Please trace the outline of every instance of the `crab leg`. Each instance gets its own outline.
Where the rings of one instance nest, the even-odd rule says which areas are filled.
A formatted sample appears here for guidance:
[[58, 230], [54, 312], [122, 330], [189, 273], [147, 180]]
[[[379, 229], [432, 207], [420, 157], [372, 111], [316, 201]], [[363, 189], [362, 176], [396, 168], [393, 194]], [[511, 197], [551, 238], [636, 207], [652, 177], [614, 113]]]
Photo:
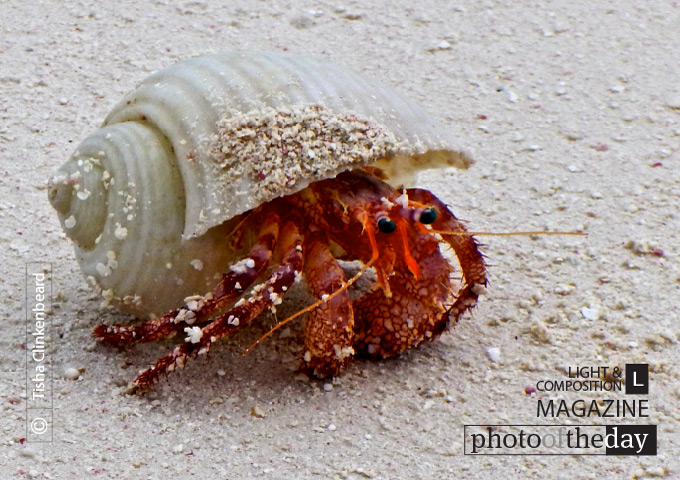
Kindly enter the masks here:
[[[478, 249], [479, 245], [471, 235], [448, 235], [441, 233], [441, 237], [452, 247], [461, 267], [465, 283], [452, 306], [447, 309], [447, 317], [455, 322], [462, 313], [473, 308], [477, 303], [479, 287], [483, 287], [487, 285], [486, 270], [486, 265], [483, 254]], [[440, 214], [431, 226], [437, 231], [466, 232], [464, 225], [451, 213], [447, 206], [427, 190], [417, 189], [407, 189], [409, 198], [425, 205], [434, 206]]]
[[149, 342], [172, 336], [182, 331], [187, 326], [204, 323], [210, 316], [224, 308], [244, 293], [268, 265], [272, 254], [272, 249], [277, 239], [279, 232], [279, 217], [272, 212], [266, 218], [259, 232], [259, 236], [245, 259], [238, 262], [230, 267], [230, 272], [223, 274], [220, 283], [207, 295], [200, 297], [193, 298], [182, 308], [173, 311], [159, 318], [148, 320], [138, 325], [114, 325], [110, 326], [100, 325], [94, 329], [94, 335], [104, 344], [112, 346], [119, 346], [143, 342]]
[[[305, 334], [305, 350], [301, 369], [322, 378], [337, 375], [354, 353], [352, 348], [354, 319], [349, 293], [345, 287], [347, 280], [345, 274], [328, 248], [328, 240], [323, 232], [317, 231], [305, 236], [305, 251], [304, 274], [313, 295], [321, 300], [328, 299], [311, 311], [306, 321]], [[333, 292], [339, 292], [332, 296]]]
[[183, 328], [187, 335], [184, 343], [175, 347], [171, 353], [158, 360], [155, 365], [141, 373], [133, 383], [129, 393], [141, 392], [149, 389], [160, 377], [174, 371], [177, 367], [182, 368], [190, 357], [207, 354], [214, 342], [246, 325], [260, 314], [264, 309], [279, 304], [283, 295], [301, 273], [303, 261], [302, 256], [301, 236], [296, 226], [290, 222], [282, 227], [281, 237], [277, 248], [281, 253], [282, 261], [267, 281], [253, 288], [251, 296], [247, 301], [243, 299], [228, 311], [215, 319], [203, 328], [196, 326]]

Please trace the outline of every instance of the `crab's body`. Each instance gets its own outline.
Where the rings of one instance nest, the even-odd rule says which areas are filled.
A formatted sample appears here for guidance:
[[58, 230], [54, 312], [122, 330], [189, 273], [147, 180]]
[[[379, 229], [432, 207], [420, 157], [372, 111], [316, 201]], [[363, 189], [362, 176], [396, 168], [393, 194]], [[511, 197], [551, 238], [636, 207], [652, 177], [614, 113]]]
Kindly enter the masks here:
[[[478, 301], [475, 285], [486, 285], [485, 263], [475, 241], [442, 202], [427, 190], [415, 189], [398, 191], [378, 178], [375, 170], [357, 170], [343, 173], [335, 178], [314, 183], [300, 192], [271, 201], [245, 214], [231, 238], [223, 239], [237, 247], [249, 237], [255, 238], [245, 257], [230, 267], [214, 290], [206, 295], [189, 299], [184, 307], [136, 326], [99, 326], [94, 333], [103, 343], [120, 346], [150, 341], [180, 333], [187, 334], [184, 342], [136, 378], [132, 389], [141, 391], [149, 388], [163, 375], [183, 366], [189, 357], [206, 354], [217, 340], [246, 325], [264, 310], [278, 305], [288, 289], [300, 276], [304, 277], [313, 296], [319, 299], [307, 316], [302, 369], [321, 377], [337, 375], [353, 356], [387, 357], [435, 337]], [[345, 274], [337, 259], [359, 261], [375, 269], [377, 279], [375, 287], [354, 301], [350, 300]], [[439, 249], [442, 242], [451, 246], [460, 264], [462, 280], [454, 280], [454, 267]]]
[[[109, 305], [147, 320], [139, 326], [99, 326], [94, 332], [103, 343], [119, 345], [151, 341], [180, 333], [187, 340], [135, 380], [135, 390], [147, 389], [162, 375], [184, 364], [189, 357], [207, 353], [215, 341], [248, 323], [266, 308], [275, 308], [296, 278], [304, 277], [317, 301], [303, 311], [308, 314], [302, 368], [319, 376], [337, 375], [354, 355], [387, 357], [435, 336], [477, 301], [475, 285], [485, 285], [485, 264], [475, 242], [442, 202], [426, 190], [402, 188], [417, 186], [420, 172], [432, 169], [466, 169], [473, 160], [454, 146], [457, 135], [396, 91], [367, 80], [350, 70], [322, 60], [268, 52], [226, 52], [183, 60], [148, 76], [114, 106], [101, 127], [86, 137], [50, 179], [49, 198], [68, 237], [74, 242], [76, 258], [87, 281]], [[337, 259], [363, 263], [361, 273], [373, 267], [377, 280], [373, 289], [351, 301], [348, 289], [357, 276], [348, 280]], [[439, 250], [442, 243], [455, 252], [449, 259]], [[449, 262], [457, 258], [461, 272]]]

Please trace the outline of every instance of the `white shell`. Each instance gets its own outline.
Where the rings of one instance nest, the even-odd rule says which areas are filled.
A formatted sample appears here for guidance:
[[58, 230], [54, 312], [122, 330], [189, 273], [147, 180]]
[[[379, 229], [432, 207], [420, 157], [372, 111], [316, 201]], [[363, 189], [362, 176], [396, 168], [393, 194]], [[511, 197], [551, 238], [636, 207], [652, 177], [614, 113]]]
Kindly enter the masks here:
[[101, 128], [85, 139], [66, 163], [50, 179], [49, 197], [68, 236], [76, 243], [76, 256], [87, 279], [116, 307], [139, 315], [160, 314], [178, 306], [185, 296], [206, 292], [236, 255], [227, 247], [232, 218], [274, 198], [298, 191], [314, 181], [329, 178], [346, 169], [369, 165], [380, 166], [394, 185], [411, 185], [418, 170], [446, 166], [467, 168], [470, 158], [452, 148], [443, 128], [406, 99], [391, 90], [367, 82], [353, 72], [318, 60], [271, 53], [247, 53], [210, 54], [180, 62], [150, 75], [113, 108]]

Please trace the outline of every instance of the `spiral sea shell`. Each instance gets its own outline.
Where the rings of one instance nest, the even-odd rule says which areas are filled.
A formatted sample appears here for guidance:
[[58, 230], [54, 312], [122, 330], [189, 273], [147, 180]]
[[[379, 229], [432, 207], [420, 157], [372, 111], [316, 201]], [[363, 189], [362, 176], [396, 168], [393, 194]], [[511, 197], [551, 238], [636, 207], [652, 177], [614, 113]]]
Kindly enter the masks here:
[[470, 163], [468, 157], [453, 149], [444, 129], [410, 102], [392, 90], [370, 83], [351, 71], [318, 60], [271, 53], [225, 53], [188, 59], [150, 75], [113, 108], [101, 127], [82, 142], [71, 157], [50, 179], [49, 197], [68, 236], [74, 241], [77, 259], [86, 278], [112, 305], [140, 316], [162, 313], [178, 306], [185, 296], [206, 292], [235, 257], [227, 239], [238, 215], [275, 198], [301, 190], [311, 183], [359, 166], [378, 166], [393, 185], [411, 185], [418, 170], [446, 166], [464, 168]]

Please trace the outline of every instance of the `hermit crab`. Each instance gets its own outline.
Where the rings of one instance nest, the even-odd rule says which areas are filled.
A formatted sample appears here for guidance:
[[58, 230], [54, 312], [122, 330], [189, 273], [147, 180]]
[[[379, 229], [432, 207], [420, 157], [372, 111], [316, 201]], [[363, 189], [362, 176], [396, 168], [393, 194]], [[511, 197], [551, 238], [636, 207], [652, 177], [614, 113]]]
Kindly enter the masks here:
[[[387, 357], [434, 338], [477, 302], [478, 293], [486, 283], [486, 266], [476, 242], [446, 205], [429, 191], [413, 187], [417, 172], [433, 168], [467, 168], [470, 158], [452, 148], [443, 128], [400, 94], [362, 79], [358, 74], [322, 61], [279, 54], [246, 52], [208, 55], [186, 60], [150, 75], [115, 106], [100, 128], [84, 140], [71, 157], [50, 179], [49, 197], [69, 238], [74, 241], [77, 259], [86, 278], [108, 304], [146, 319], [135, 325], [99, 325], [93, 333], [105, 345], [125, 346], [180, 335], [183, 341], [134, 380], [132, 391], [143, 391], [193, 357], [207, 354], [215, 342], [246, 325], [267, 309], [275, 309], [293, 283], [303, 278], [316, 301], [303, 311], [307, 314], [301, 370], [322, 377], [338, 375], [354, 356]], [[375, 285], [352, 301], [349, 291], [355, 279], [370, 269], [374, 273]], [[350, 278], [339, 262], [360, 262], [360, 271]]]

